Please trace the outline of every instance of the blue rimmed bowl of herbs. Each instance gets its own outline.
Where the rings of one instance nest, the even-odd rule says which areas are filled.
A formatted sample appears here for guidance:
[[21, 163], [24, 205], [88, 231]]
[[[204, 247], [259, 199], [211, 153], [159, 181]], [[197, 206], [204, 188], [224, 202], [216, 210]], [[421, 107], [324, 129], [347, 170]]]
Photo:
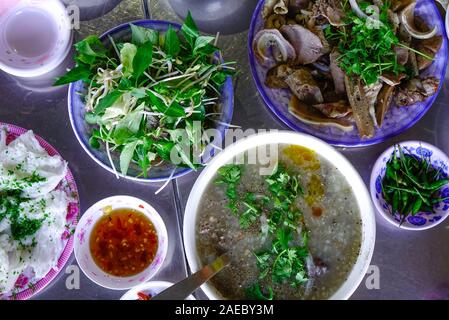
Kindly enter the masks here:
[[423, 230], [431, 228], [441, 223], [449, 215], [449, 159], [443, 151], [428, 143], [420, 141], [408, 141], [396, 144], [385, 151], [378, 159], [374, 165], [371, 176], [370, 189], [372, 199], [378, 211], [387, 221], [400, 228], [410, 230]]
[[[76, 44], [75, 67], [56, 81], [55, 86], [71, 83], [69, 89], [69, 114], [72, 127], [81, 145], [91, 158], [104, 168], [120, 177], [147, 182], [166, 181], [183, 175], [202, 166], [214, 154], [214, 145], [219, 145], [233, 114], [233, 93], [232, 76], [234, 72], [233, 62], [224, 62], [215, 37], [201, 35], [190, 14], [183, 25], [165, 21], [141, 20], [121, 25], [108, 31], [100, 37], [90, 36]], [[208, 129], [215, 129], [215, 135], [206, 134]]]

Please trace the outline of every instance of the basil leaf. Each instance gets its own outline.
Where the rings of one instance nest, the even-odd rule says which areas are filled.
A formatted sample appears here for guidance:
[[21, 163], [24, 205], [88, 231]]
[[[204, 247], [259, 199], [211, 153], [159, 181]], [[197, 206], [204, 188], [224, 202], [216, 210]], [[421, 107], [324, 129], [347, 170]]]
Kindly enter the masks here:
[[152, 57], [153, 49], [152, 51], [153, 44], [149, 41], [145, 42], [142, 46], [138, 47], [137, 51], [133, 60], [133, 74], [135, 78], [136, 78], [140, 77], [151, 64], [152, 62]]
[[92, 136], [93, 137], [90, 137], [89, 141], [89, 145], [93, 148], [98, 150], [99, 148], [100, 150], [100, 144], [97, 138]]
[[194, 108], [196, 109], [194, 110], [199, 112], [194, 112], [191, 116], [191, 118], [192, 120], [203, 121], [205, 120], [206, 111], [204, 105], [199, 106], [201, 107]]
[[165, 35], [164, 48], [167, 54], [171, 56], [171, 57], [175, 57], [179, 54], [180, 50], [180, 41], [178, 36], [176, 32], [172, 27], [170, 24], [169, 27]]
[[178, 144], [177, 144], [174, 146], [184, 164], [188, 166], [189, 167], [194, 170], [196, 169], [195, 165], [191, 162], [189, 155], [187, 155], [182, 147]]
[[101, 119], [102, 118], [98, 115], [92, 112], [87, 112], [84, 117], [86, 122], [91, 125], [98, 124]]
[[137, 160], [138, 164], [142, 169], [142, 170], [144, 177], [147, 177], [148, 172], [148, 168], [150, 167], [152, 161], [156, 158], [156, 154], [152, 152], [150, 152], [150, 148], [151, 148], [153, 144], [153, 140], [150, 138], [146, 136], [144, 136], [142, 140], [142, 144], [138, 145], [136, 149]]
[[129, 169], [129, 166], [134, 154], [137, 144], [138, 146], [139, 141], [137, 139], [136, 141], [126, 144], [122, 151], [120, 155], [120, 167], [122, 174], [126, 175]]
[[159, 141], [154, 143], [155, 148], [157, 153], [163, 160], [170, 161], [170, 155], [171, 151], [174, 146], [174, 143], [171, 141]]
[[138, 106], [135, 110], [126, 115], [117, 125], [117, 129], [122, 127], [126, 128], [131, 132], [136, 134], [139, 130], [141, 121], [143, 116], [142, 112], [144, 109], [144, 105], [142, 102], [142, 104]]
[[88, 37], [74, 45], [78, 53], [77, 60], [90, 65], [91, 65], [95, 62], [96, 58], [106, 58], [107, 50], [106, 48], [97, 36], [88, 36]]
[[184, 23], [181, 28], [183, 34], [185, 39], [190, 46], [192, 48], [193, 48], [195, 43], [195, 39], [199, 36], [199, 32], [197, 27], [193, 19], [190, 11], [189, 11]]
[[205, 51], [205, 54], [209, 54], [214, 52], [218, 49], [210, 44], [210, 42], [216, 38], [209, 36], [199, 36], [195, 41], [193, 53], [194, 53], [194, 55], [202, 51], [200, 50], [203, 49], [207, 49], [207, 51]]
[[125, 91], [127, 91], [133, 87], [133, 85], [129, 79], [127, 78], [122, 78], [119, 83], [118, 89]]
[[210, 79], [214, 83], [219, 87], [222, 87], [225, 82], [226, 82], [228, 75], [226, 72], [220, 71], [222, 72], [218, 72], [212, 75]]
[[159, 34], [157, 31], [143, 27], [132, 24], [130, 24], [131, 29], [132, 33], [132, 43], [136, 45], [136, 46], [140, 46], [149, 41], [154, 45], [158, 45], [159, 43]]
[[115, 144], [120, 145], [124, 144], [129, 140], [134, 137], [135, 134], [129, 130], [126, 126], [122, 126], [118, 127], [118, 125], [113, 131], [111, 135], [111, 136], [114, 140]]
[[145, 88], [133, 88], [130, 93], [131, 93], [131, 95], [139, 99], [145, 98], [147, 96]]
[[57, 79], [53, 85], [54, 86], [58, 86], [67, 84], [81, 80], [86, 81], [88, 80], [91, 72], [90, 71], [89, 67], [83, 64], [73, 68], [69, 71], [63, 76], [58, 78]]
[[109, 108], [111, 106], [121, 97], [123, 93], [122, 92], [118, 90], [114, 90], [101, 99], [98, 104], [94, 111], [95, 114], [99, 115], [105, 111], [105, 109]]
[[137, 47], [134, 45], [130, 43], [125, 43], [120, 51], [120, 59], [123, 66], [123, 74], [126, 78], [127, 77], [133, 74], [133, 61], [137, 52]]
[[168, 107], [164, 104], [162, 100], [157, 97], [150, 91], [148, 91], [147, 94], [149, 98], [151, 105], [151, 107], [157, 111], [158, 112], [163, 113], [168, 116], [171, 117], [184, 117], [185, 115], [185, 111], [183, 107], [176, 102], [175, 101]]

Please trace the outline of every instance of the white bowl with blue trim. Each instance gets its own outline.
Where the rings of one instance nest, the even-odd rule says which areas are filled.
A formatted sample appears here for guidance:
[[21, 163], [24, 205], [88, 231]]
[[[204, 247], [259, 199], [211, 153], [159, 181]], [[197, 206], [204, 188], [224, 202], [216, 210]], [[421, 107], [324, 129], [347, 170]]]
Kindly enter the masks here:
[[[440, 202], [434, 205], [434, 212], [419, 212], [413, 216], [409, 215], [401, 225], [398, 213], [393, 214], [391, 205], [387, 204], [382, 194], [381, 183], [385, 175], [387, 163], [396, 148], [392, 146], [382, 153], [375, 163], [371, 174], [370, 185], [370, 191], [372, 200], [377, 210], [384, 219], [393, 225], [402, 229], [411, 230], [425, 230], [436, 226], [442, 222], [449, 214], [449, 199]], [[442, 150], [428, 143], [421, 141], [407, 141], [397, 143], [411, 154], [420, 157], [430, 157], [433, 168], [441, 168], [442, 177], [449, 177], [449, 158]], [[449, 183], [438, 190], [441, 198], [449, 197]]]

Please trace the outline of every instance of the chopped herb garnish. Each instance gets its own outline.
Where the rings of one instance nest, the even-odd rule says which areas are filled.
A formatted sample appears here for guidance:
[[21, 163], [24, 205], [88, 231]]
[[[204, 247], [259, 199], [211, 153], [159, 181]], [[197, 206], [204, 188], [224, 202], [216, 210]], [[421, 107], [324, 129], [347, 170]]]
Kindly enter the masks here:
[[[349, 76], [360, 76], [367, 85], [377, 82], [380, 76], [385, 73], [390, 72], [396, 75], [403, 73], [408, 74], [406, 67], [398, 63], [397, 55], [393, 47], [399, 46], [411, 49], [404, 44], [400, 42], [392, 27], [388, 17], [388, 12], [390, 8], [390, 2], [386, 1], [379, 9], [378, 22], [371, 18], [371, 23], [365, 19], [359, 18], [347, 3], [342, 3], [346, 16], [344, 20], [344, 25], [339, 27], [334, 27], [330, 25], [324, 30], [326, 38], [330, 41], [335, 42], [338, 49], [341, 54], [338, 59], [340, 68]], [[359, 6], [364, 11], [372, 4], [367, 2], [358, 2]]]
[[[307, 246], [307, 231], [301, 219], [302, 215], [295, 202], [299, 196], [303, 195], [303, 191], [299, 183], [298, 177], [289, 173], [283, 166], [279, 165], [270, 176], [265, 179], [265, 184], [270, 196], [256, 194], [250, 191], [240, 190], [238, 187], [242, 176], [243, 166], [230, 164], [220, 168], [218, 172], [219, 178], [215, 179], [215, 184], [224, 184], [226, 188], [226, 194], [229, 202], [228, 206], [233, 214], [239, 218], [240, 228], [246, 229], [255, 224], [262, 215], [266, 214], [268, 225], [268, 231], [272, 240], [269, 248], [260, 252], [254, 252], [257, 266], [259, 270], [259, 279], [263, 280], [270, 276], [272, 282], [281, 284], [288, 281], [292, 287], [297, 287], [308, 281], [305, 259], [310, 255]], [[273, 289], [269, 286], [263, 286], [262, 281], [246, 288], [246, 294], [249, 299], [256, 299], [271, 300], [274, 296]], [[299, 235], [297, 230], [301, 230]]]

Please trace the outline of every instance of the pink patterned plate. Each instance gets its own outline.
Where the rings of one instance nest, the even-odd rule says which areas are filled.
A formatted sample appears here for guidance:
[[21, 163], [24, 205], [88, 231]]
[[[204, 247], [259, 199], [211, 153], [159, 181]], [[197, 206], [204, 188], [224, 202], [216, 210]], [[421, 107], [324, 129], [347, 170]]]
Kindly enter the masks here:
[[[69, 168], [67, 174], [57, 187], [58, 190], [63, 190], [72, 200], [69, 204], [67, 209], [66, 224], [66, 229], [61, 236], [61, 240], [64, 248], [58, 260], [56, 268], [52, 268], [43, 278], [35, 278], [32, 271], [27, 269], [19, 276], [14, 288], [10, 293], [0, 294], [0, 299], [21, 300], [29, 299], [41, 291], [62, 271], [70, 256], [73, 250], [74, 232], [78, 221], [79, 207], [79, 199], [77, 187], [73, 176]], [[7, 132], [7, 144], [8, 144], [29, 130], [20, 127], [0, 122], [0, 129], [6, 128]], [[47, 151], [50, 156], [59, 155], [57, 151], [41, 137], [34, 135], [42, 147]]]

